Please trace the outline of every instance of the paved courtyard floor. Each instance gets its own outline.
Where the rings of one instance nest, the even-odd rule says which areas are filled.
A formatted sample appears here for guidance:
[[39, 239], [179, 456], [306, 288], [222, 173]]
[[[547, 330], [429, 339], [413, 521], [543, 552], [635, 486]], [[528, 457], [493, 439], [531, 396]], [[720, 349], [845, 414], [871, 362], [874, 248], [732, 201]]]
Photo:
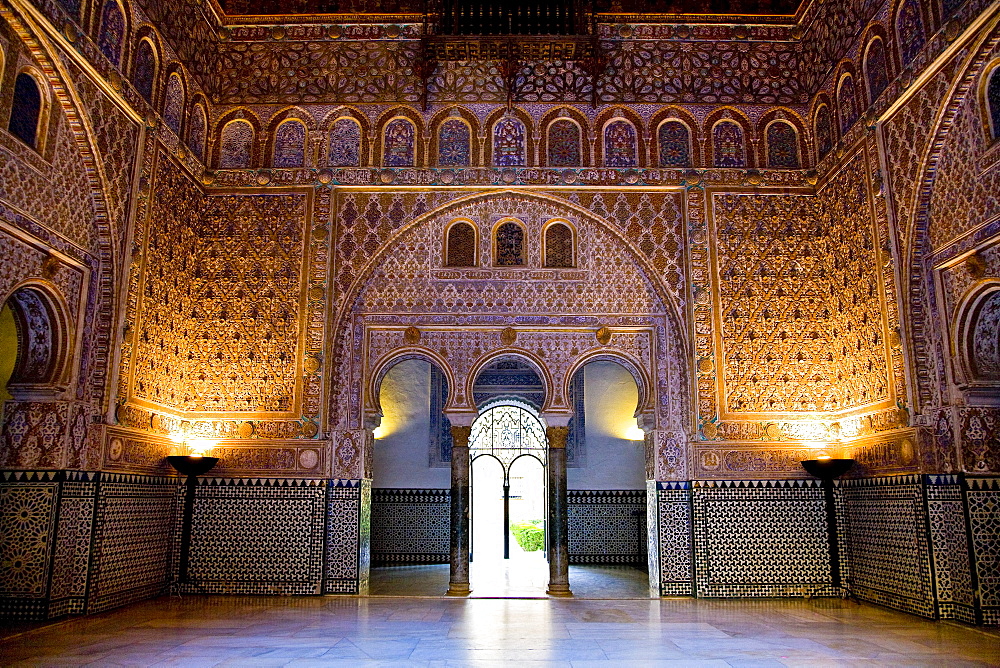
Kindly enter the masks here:
[[923, 666], [1000, 665], [1000, 637], [977, 629], [924, 620], [901, 613], [839, 599], [755, 600], [662, 599], [658, 600], [462, 599], [407, 597], [258, 597], [186, 596], [182, 599], [165, 597], [95, 616], [73, 619], [0, 641], [0, 665], [147, 666], [495, 666], [702, 666]]

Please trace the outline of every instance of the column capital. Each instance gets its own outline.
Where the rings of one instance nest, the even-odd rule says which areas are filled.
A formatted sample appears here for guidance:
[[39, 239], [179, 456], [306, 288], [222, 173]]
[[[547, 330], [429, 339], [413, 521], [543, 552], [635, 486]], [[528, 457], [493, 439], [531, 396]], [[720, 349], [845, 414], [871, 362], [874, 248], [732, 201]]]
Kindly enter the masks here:
[[550, 449], [565, 449], [569, 431], [569, 426], [549, 426], [546, 430]]
[[450, 428], [453, 441], [453, 447], [462, 447], [467, 448], [469, 445], [469, 441], [471, 434], [471, 426], [459, 425], [453, 425]]

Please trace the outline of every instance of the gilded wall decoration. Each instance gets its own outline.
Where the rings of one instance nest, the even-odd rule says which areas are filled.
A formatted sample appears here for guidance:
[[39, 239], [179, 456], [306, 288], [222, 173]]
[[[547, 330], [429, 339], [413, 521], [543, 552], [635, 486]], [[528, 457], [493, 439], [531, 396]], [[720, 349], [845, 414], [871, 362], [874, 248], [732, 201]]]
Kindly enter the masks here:
[[300, 403], [300, 370], [306, 201], [301, 194], [202, 196], [198, 186], [179, 173], [171, 160], [161, 155], [145, 256], [145, 288], [135, 333], [135, 366], [131, 398], [142, 402], [195, 413], [297, 414]]
[[865, 160], [859, 157], [826, 190], [838, 199], [828, 203], [823, 197], [720, 194], [714, 197], [718, 271], [718, 306], [720, 319], [722, 388], [726, 414], [833, 412], [877, 404], [891, 399], [879, 277], [868, 198], [862, 175]]

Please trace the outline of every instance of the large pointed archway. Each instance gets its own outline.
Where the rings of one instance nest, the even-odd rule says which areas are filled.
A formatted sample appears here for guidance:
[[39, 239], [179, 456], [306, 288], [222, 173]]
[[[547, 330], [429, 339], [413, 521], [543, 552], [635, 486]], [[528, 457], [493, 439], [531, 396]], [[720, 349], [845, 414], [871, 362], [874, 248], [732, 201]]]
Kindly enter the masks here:
[[[549, 195], [508, 190], [461, 197], [401, 226], [356, 275], [341, 304], [334, 347], [330, 431], [335, 445], [335, 476], [347, 478], [370, 478], [371, 429], [379, 423], [378, 382], [387, 360], [422, 355], [438, 360], [451, 388], [443, 411], [452, 426], [451, 542], [453, 595], [468, 592], [468, 518], [469, 435], [480, 408], [475, 383], [481, 372], [501, 358], [514, 356], [532, 367], [546, 389], [537, 408], [547, 425], [549, 493], [549, 536], [552, 569], [549, 591], [568, 593], [565, 488], [566, 440], [574, 413], [571, 387], [573, 372], [588, 360], [607, 355], [619, 360], [636, 378], [639, 389], [638, 417], [645, 433], [645, 478], [684, 476], [687, 455], [676, 449], [690, 431], [690, 384], [685, 353], [687, 334], [676, 307], [679, 296], [619, 228], [579, 206]], [[556, 261], [547, 256], [546, 232], [558, 225], [572, 245]], [[448, 243], [462, 239], [474, 246], [453, 256]], [[356, 217], [338, 229], [338, 234], [355, 235]], [[472, 228], [472, 234], [450, 235], [458, 224]], [[341, 208], [357, 211], [357, 201]]]

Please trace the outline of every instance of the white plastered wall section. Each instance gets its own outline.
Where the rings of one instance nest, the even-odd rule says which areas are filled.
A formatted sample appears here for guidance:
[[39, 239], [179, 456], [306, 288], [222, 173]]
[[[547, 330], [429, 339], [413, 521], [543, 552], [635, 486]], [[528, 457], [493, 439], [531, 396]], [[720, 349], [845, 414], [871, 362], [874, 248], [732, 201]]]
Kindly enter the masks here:
[[381, 382], [380, 401], [383, 412], [382, 428], [385, 433], [376, 441], [373, 464], [373, 487], [380, 488], [438, 489], [451, 488], [449, 467], [433, 468], [429, 467], [431, 366], [424, 360], [411, 359], [402, 361], [391, 368]]
[[569, 490], [610, 490], [623, 489], [642, 490], [646, 488], [644, 446], [642, 442], [625, 439], [627, 429], [636, 425], [634, 414], [638, 400], [638, 389], [632, 376], [625, 368], [613, 362], [596, 360], [583, 367], [586, 441], [585, 467], [569, 468], [567, 472], [567, 485]]

